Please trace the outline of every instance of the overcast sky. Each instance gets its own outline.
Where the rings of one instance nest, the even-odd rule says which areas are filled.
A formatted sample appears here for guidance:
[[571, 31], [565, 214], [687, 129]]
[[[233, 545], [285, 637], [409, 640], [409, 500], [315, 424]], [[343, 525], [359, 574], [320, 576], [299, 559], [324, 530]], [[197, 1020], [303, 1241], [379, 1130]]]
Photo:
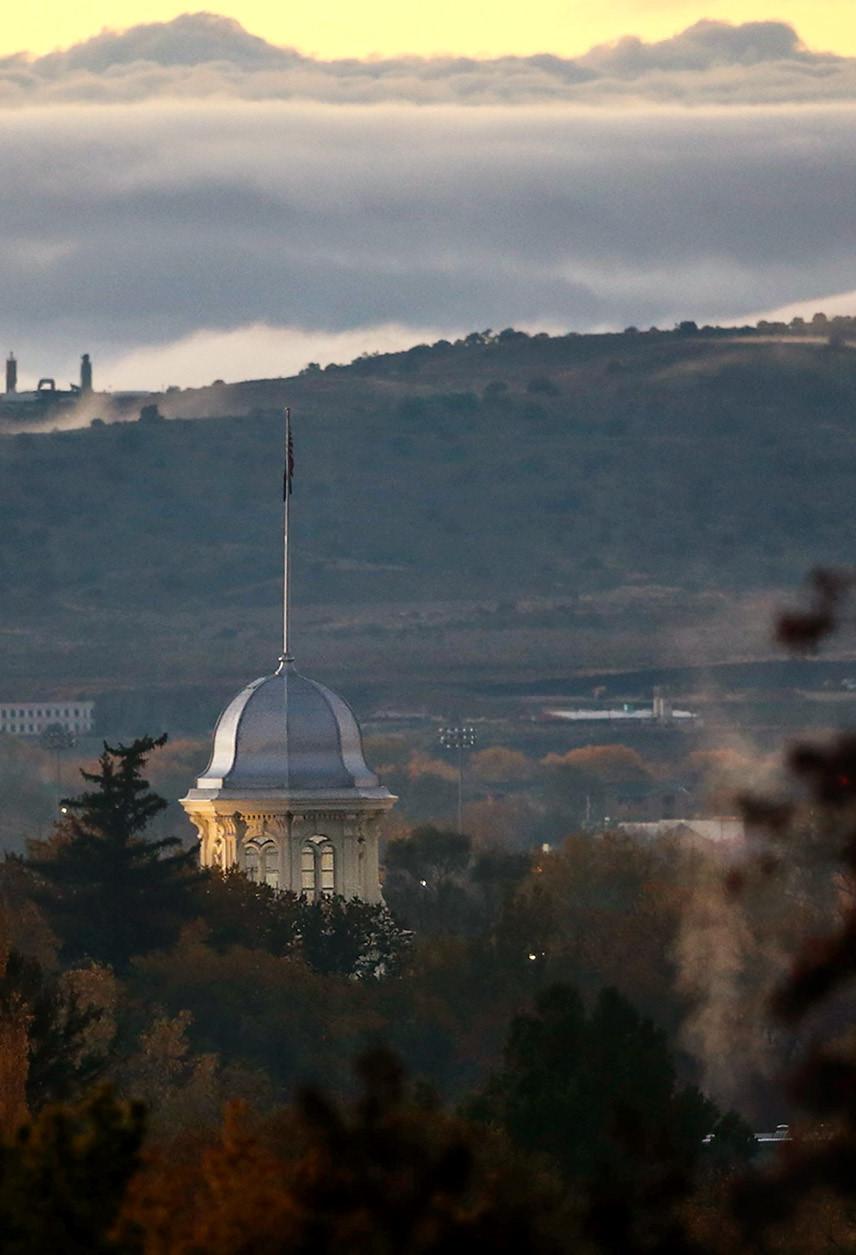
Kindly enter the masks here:
[[805, 49], [787, 25], [770, 23], [734, 28], [710, 22], [657, 45], [631, 41], [569, 60], [318, 62], [248, 36], [231, 23], [200, 17], [98, 40], [44, 59], [0, 61], [2, 329], [27, 378], [56, 372], [64, 381], [84, 349], [95, 357], [98, 385], [154, 387], [293, 372], [308, 360], [348, 360], [360, 352], [491, 327], [577, 329], [730, 319], [804, 301], [815, 302], [856, 289], [856, 167], [852, 159], [856, 98], [856, 61]]

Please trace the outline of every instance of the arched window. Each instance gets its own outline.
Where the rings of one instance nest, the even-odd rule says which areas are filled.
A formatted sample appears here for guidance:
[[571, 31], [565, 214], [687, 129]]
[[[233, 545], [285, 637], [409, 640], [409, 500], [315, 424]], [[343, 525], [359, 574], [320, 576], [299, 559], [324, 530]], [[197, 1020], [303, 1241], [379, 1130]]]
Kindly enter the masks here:
[[303, 844], [301, 855], [301, 891], [309, 897], [330, 896], [335, 892], [335, 853], [331, 843], [325, 836], [317, 835], [312, 837]]
[[244, 872], [248, 879], [255, 882], [259, 880], [259, 847], [253, 844], [247, 844], [244, 850]]
[[263, 846], [261, 853], [261, 862], [262, 878], [265, 883], [275, 889], [279, 889], [279, 852], [275, 843], [269, 842]]

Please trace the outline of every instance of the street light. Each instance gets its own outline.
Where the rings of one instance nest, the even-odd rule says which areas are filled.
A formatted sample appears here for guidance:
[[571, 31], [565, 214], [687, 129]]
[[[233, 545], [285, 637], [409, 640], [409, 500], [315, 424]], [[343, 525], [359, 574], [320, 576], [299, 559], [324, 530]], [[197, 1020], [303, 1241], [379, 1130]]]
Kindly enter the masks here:
[[439, 729], [439, 738], [442, 748], [457, 751], [458, 767], [457, 830], [461, 834], [463, 826], [463, 795], [464, 751], [473, 748], [476, 744], [478, 739], [476, 729], [472, 726], [459, 723], [454, 723]]

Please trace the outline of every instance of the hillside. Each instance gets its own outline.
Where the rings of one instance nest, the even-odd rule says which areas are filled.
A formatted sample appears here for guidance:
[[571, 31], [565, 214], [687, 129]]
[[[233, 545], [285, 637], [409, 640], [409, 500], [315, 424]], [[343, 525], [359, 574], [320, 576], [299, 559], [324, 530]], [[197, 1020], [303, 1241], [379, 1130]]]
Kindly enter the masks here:
[[291, 404], [296, 418], [295, 592], [304, 657], [360, 689], [404, 695], [420, 683], [502, 676], [655, 664], [673, 656], [710, 663], [766, 650], [762, 605], [796, 585], [812, 565], [852, 561], [852, 506], [856, 444], [856, 351], [846, 346], [722, 333], [655, 333], [552, 338], [508, 333], [377, 357], [300, 376], [167, 394], [160, 404], [169, 421], [130, 422], [0, 438], [0, 570], [4, 592], [0, 614], [0, 670], [7, 693], [224, 686], [270, 664], [276, 652], [281, 462], [280, 405]]

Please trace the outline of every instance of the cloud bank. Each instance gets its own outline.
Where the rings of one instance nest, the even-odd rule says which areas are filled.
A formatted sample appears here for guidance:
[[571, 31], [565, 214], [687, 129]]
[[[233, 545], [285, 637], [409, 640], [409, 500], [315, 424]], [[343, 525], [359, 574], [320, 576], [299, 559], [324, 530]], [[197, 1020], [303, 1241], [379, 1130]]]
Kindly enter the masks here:
[[[35, 373], [56, 373], [49, 354], [71, 369], [83, 348], [126, 364], [115, 385], [161, 381], [127, 377], [130, 350], [260, 324], [327, 336], [392, 325], [419, 340], [424, 332], [516, 325], [575, 328], [669, 325], [681, 316], [723, 321], [744, 311], [780, 307], [800, 295], [856, 289], [856, 168], [851, 157], [856, 108], [801, 109], [797, 125], [789, 110], [622, 111], [537, 108], [385, 107], [210, 103], [56, 109], [27, 109], [0, 115], [5, 181], [0, 207], [0, 272], [3, 276], [2, 333]], [[209, 377], [236, 375], [215, 351]], [[376, 347], [362, 334], [359, 349]], [[319, 356], [305, 339], [306, 358]]]
[[0, 107], [80, 101], [115, 103], [148, 100], [218, 98], [253, 100], [299, 100], [333, 104], [392, 102], [435, 104], [500, 105], [555, 102], [601, 104], [644, 101], [666, 104], [753, 104], [856, 100], [856, 59], [811, 51], [802, 45], [792, 27], [780, 22], [753, 22], [737, 25], [705, 20], [670, 39], [650, 44], [630, 37], [571, 60], [549, 55], [489, 60], [458, 58], [351, 60], [320, 61], [252, 36], [233, 20], [206, 13], [187, 14], [171, 22], [138, 26], [121, 33], [108, 32], [64, 51], [33, 59], [22, 54], [0, 60]]
[[99, 38], [34, 62], [20, 56], [0, 63], [0, 120], [3, 192], [0, 202], [1, 335], [21, 356], [23, 381], [45, 374], [74, 379], [81, 350], [95, 354], [100, 382], [119, 388], [291, 372], [308, 360], [347, 360], [358, 353], [488, 327], [580, 330], [671, 324], [681, 318], [725, 322], [816, 296], [856, 291], [856, 168], [852, 160], [854, 62], [807, 51], [787, 25], [703, 23], [656, 45], [628, 39], [576, 60], [316, 62], [251, 36], [231, 21], [200, 14]]

